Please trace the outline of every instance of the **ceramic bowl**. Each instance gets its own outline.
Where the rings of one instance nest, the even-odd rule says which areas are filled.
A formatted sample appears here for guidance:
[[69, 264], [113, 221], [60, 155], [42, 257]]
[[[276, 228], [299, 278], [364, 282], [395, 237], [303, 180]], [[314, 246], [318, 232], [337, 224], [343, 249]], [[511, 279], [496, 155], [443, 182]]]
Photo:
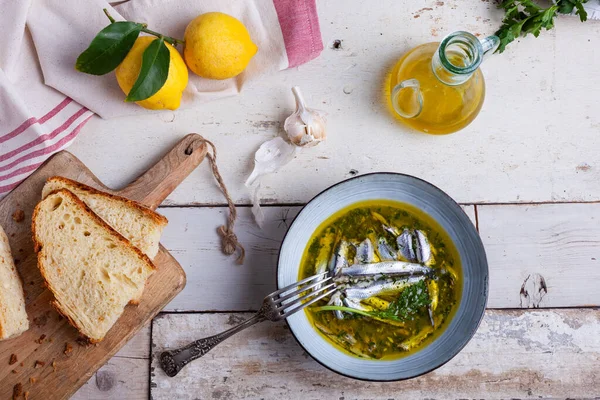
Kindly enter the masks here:
[[427, 213], [443, 227], [453, 241], [460, 256], [464, 276], [462, 295], [457, 312], [440, 336], [421, 349], [405, 357], [393, 360], [371, 360], [358, 358], [345, 353], [335, 347], [319, 334], [310, 323], [304, 311], [292, 315], [287, 320], [291, 331], [301, 346], [317, 361], [333, 371], [352, 378], [375, 381], [390, 381], [412, 378], [431, 371], [443, 365], [456, 355], [474, 335], [483, 316], [488, 296], [488, 268], [484, 247], [473, 224], [457, 203], [440, 189], [420, 179], [407, 175], [392, 173], [374, 173], [353, 178], [337, 184], [320, 193], [303, 208], [290, 227], [283, 241], [278, 261], [277, 282], [279, 289], [298, 280], [301, 259], [306, 246], [314, 232], [324, 220], [336, 212], [352, 204], [367, 200], [384, 199], [408, 203]]

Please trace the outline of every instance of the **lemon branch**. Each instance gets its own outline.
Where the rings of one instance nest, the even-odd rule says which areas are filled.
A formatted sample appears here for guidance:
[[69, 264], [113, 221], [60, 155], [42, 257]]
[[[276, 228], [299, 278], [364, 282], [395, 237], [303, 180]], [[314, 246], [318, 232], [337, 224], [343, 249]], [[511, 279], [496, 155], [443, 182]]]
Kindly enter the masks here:
[[[177, 46], [178, 44], [182, 44], [186, 43], [182, 40], [177, 39], [172, 37], [166, 36], [154, 31], [147, 29], [147, 25], [146, 23], [142, 23], [143, 29], [142, 27], [141, 31], [155, 36], [159, 38], [162, 38], [167, 42], [174, 46]], [[104, 12], [107, 17], [110, 21], [112, 23], [116, 22], [114, 18], [110, 15], [107, 9], [103, 9]]]

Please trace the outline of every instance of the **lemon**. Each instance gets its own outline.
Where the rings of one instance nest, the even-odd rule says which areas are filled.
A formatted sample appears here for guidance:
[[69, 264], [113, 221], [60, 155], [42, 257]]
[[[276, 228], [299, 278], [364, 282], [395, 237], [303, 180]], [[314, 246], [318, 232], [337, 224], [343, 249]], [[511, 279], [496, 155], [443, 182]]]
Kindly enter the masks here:
[[[179, 53], [172, 45], [165, 43], [170, 52], [170, 61], [168, 75], [167, 79], [162, 87], [152, 96], [144, 100], [135, 103], [145, 108], [154, 110], [161, 109], [168, 109], [173, 110], [177, 109], [180, 105], [182, 94], [188, 82], [188, 71], [184, 61]], [[158, 38], [147, 36], [142, 36], [137, 39], [132, 48], [122, 62], [116, 69], [116, 77], [119, 85], [125, 94], [128, 94], [138, 77], [141, 67], [143, 53], [150, 43]]]
[[227, 79], [238, 75], [246, 68], [251, 59], [256, 53], [258, 49], [251, 39], [246, 27], [237, 19], [229, 15], [218, 12], [210, 12], [198, 16], [188, 24], [184, 36], [185, 43], [184, 52], [184, 57], [188, 66], [193, 72], [202, 77], [212, 79]]

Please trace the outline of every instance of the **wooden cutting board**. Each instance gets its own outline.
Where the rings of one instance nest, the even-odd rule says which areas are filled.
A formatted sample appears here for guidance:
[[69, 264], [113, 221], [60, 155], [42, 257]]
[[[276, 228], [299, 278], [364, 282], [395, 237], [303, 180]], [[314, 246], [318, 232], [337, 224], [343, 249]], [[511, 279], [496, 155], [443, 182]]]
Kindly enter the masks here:
[[[84, 164], [71, 154], [65, 151], [55, 154], [0, 202], [0, 223], [7, 233], [15, 262], [23, 281], [30, 324], [30, 329], [19, 337], [0, 342], [0, 399], [11, 399], [14, 385], [21, 383], [24, 391], [29, 392], [29, 399], [59, 399], [68, 398], [82, 385], [110, 358], [184, 288], [186, 280], [184, 271], [175, 259], [162, 247], [154, 260], [157, 270], [148, 280], [141, 302], [138, 306], [127, 306], [124, 313], [100, 344], [88, 346], [80, 345], [76, 340], [80, 334], [48, 304], [53, 296], [45, 287], [38, 269], [31, 236], [31, 218], [34, 207], [40, 201], [42, 188], [48, 177], [59, 175], [81, 182], [90, 186], [134, 200], [154, 209], [201, 163], [208, 151], [202, 137], [196, 134], [190, 134], [185, 137], [155, 165], [122, 190], [111, 190], [104, 186]], [[24, 212], [24, 220], [18, 222], [13, 219], [13, 214], [19, 210]], [[17, 355], [17, 363], [9, 365], [11, 354]], [[65, 351], [68, 346], [72, 347], [72, 351]]]

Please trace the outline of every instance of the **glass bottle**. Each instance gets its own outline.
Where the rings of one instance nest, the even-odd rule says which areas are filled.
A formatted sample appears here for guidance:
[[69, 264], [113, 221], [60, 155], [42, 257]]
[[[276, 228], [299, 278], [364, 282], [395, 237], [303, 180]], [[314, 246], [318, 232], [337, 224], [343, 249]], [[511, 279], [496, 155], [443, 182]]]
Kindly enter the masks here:
[[465, 127], [475, 119], [482, 107], [485, 95], [485, 84], [483, 75], [479, 67], [486, 55], [493, 53], [499, 45], [499, 39], [496, 35], [488, 37], [481, 41], [472, 34], [462, 31], [457, 31], [444, 38], [440, 44], [436, 42], [423, 44], [412, 49], [400, 59], [393, 69], [390, 80], [390, 99], [394, 110], [405, 124], [417, 130], [432, 134], [446, 134], [455, 132]]

